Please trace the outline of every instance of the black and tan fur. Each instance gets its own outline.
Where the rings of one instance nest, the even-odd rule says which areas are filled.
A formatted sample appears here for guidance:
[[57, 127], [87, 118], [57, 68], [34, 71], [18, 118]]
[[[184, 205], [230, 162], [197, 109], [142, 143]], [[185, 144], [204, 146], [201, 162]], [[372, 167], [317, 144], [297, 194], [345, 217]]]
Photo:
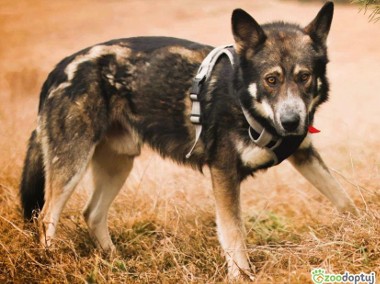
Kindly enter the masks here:
[[248, 123], [242, 111], [242, 106], [273, 135], [287, 141], [284, 154], [292, 164], [342, 211], [356, 212], [353, 203], [332, 177], [311, 142], [306, 129], [312, 122], [317, 107], [327, 99], [328, 87], [326, 76], [327, 52], [325, 43], [332, 19], [333, 3], [327, 3], [312, 22], [305, 28], [280, 22], [261, 26], [243, 10], [234, 10], [232, 17], [232, 28], [235, 41], [235, 64], [232, 68], [227, 58], [220, 58], [200, 94], [203, 130], [201, 138], [190, 158], [184, 158], [194, 143], [195, 130], [189, 119], [191, 104], [189, 93], [191, 82], [200, 64], [213, 47], [184, 40], [164, 37], [143, 37], [114, 40], [85, 49], [61, 61], [49, 75], [42, 88], [38, 116], [38, 125], [31, 135], [21, 183], [21, 197], [25, 218], [30, 219], [34, 210], [42, 209], [39, 218], [41, 242], [49, 246], [54, 235], [60, 214], [66, 202], [89, 166], [93, 172], [94, 191], [84, 211], [84, 216], [90, 232], [102, 249], [114, 250], [107, 228], [107, 214], [109, 207], [131, 170], [134, 158], [139, 155], [141, 146], [147, 144], [163, 156], [201, 170], [205, 165], [210, 168], [216, 201], [216, 213], [219, 238], [226, 255], [230, 278], [236, 278], [249, 273], [240, 208], [240, 182], [257, 170], [271, 167], [275, 163], [266, 149], [257, 147], [248, 137]]

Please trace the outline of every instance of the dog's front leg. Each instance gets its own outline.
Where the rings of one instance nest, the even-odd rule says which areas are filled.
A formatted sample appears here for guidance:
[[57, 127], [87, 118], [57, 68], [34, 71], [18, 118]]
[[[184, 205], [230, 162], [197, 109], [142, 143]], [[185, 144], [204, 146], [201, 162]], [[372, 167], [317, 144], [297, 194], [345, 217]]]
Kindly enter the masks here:
[[346, 192], [331, 174], [321, 157], [309, 141], [307, 137], [304, 142], [298, 150], [288, 159], [295, 168], [311, 183], [335, 205], [340, 212], [349, 212], [357, 216], [358, 212], [354, 204]]
[[225, 253], [228, 266], [228, 276], [230, 280], [235, 279], [243, 278], [250, 275], [250, 268], [247, 260], [245, 240], [245, 230], [241, 219], [240, 204], [240, 182], [238, 179], [237, 175], [228, 170], [219, 169], [211, 167], [211, 171], [213, 187], [216, 203], [216, 217], [218, 234], [221, 245]]

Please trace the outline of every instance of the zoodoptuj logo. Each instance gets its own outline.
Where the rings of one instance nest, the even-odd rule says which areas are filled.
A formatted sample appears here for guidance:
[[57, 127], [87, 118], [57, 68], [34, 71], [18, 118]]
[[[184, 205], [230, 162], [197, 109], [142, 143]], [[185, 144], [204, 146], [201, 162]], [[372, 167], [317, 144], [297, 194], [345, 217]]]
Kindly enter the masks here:
[[375, 272], [367, 273], [352, 274], [348, 272], [346, 272], [343, 274], [336, 274], [326, 273], [325, 269], [320, 268], [316, 268], [311, 271], [311, 278], [313, 282], [313, 283], [318, 284], [337, 283], [370, 284], [376, 284], [376, 277]]

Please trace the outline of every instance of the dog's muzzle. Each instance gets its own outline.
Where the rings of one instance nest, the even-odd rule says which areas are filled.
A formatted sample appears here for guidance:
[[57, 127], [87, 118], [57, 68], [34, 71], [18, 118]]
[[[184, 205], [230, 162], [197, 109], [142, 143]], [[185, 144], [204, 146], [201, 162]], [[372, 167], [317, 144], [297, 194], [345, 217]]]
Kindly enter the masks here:
[[283, 135], [299, 135], [303, 134], [304, 130], [305, 122], [307, 114], [306, 113], [306, 107], [302, 99], [295, 97], [290, 97], [279, 104], [275, 117], [278, 130], [280, 130], [279, 133]]

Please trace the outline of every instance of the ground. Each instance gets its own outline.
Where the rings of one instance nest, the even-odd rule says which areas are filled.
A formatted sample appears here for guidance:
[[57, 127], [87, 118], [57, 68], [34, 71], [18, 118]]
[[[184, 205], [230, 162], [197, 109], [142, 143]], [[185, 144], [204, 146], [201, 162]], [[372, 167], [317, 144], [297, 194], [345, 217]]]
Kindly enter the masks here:
[[[214, 218], [214, 205], [208, 171], [203, 175], [190, 169], [181, 168], [169, 161], [165, 161], [148, 149], [136, 161], [134, 170], [110, 211], [109, 220], [110, 231], [119, 253], [116, 258], [110, 259], [100, 253], [89, 238], [81, 213], [87, 197], [88, 178], [84, 179], [63, 213], [55, 246], [47, 252], [35, 242], [35, 225], [24, 225], [20, 211], [18, 188], [28, 137], [36, 125], [39, 90], [48, 73], [60, 59], [90, 45], [110, 39], [143, 35], [162, 35], [179, 37], [214, 45], [231, 43], [230, 16], [233, 9], [240, 7], [251, 13], [259, 23], [281, 19], [306, 25], [315, 15], [321, 6], [321, 2], [307, 2], [250, 0], [222, 1], [215, 0], [103, 1], [81, 1], [1, 0], [0, 5], [0, 213], [0, 282], [33, 283], [66, 283], [195, 282], [217, 282], [226, 280], [226, 268], [217, 239]], [[247, 180], [243, 185], [242, 194], [244, 218], [248, 232], [249, 254], [251, 263], [256, 275], [256, 283], [311, 283], [311, 269], [321, 268], [333, 273], [376, 272], [380, 278], [380, 163], [378, 151], [380, 132], [379, 97], [380, 23], [369, 23], [366, 15], [359, 13], [357, 5], [337, 5], [329, 40], [330, 60], [328, 74], [331, 81], [331, 98], [317, 114], [315, 125], [322, 132], [314, 135], [316, 145], [333, 173], [353, 198], [361, 213], [361, 217], [355, 218], [339, 215], [327, 200], [292, 169], [287, 162]]]

